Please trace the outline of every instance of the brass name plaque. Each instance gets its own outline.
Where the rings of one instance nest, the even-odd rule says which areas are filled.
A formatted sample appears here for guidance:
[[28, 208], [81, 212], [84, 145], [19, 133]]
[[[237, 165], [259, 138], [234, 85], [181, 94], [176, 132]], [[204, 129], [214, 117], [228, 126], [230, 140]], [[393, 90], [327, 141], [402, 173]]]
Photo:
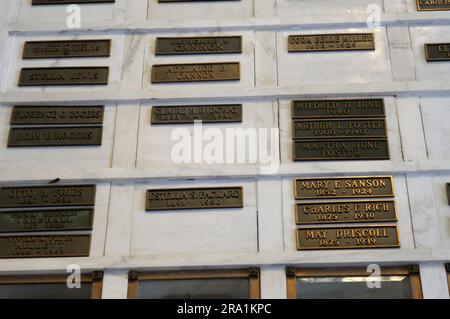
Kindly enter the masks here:
[[0, 188], [0, 208], [20, 208], [31, 207], [82, 206], [93, 206], [95, 202], [96, 185], [69, 185], [67, 186], [41, 186], [19, 187], [4, 187]]
[[431, 62], [438, 61], [450, 61], [450, 43], [442, 43], [440, 44], [425, 44], [425, 49], [426, 57], [427, 61]]
[[0, 258], [29, 258], [60, 257], [88, 257], [90, 253], [90, 249], [91, 235], [46, 235], [44, 236], [14, 236], [0, 237]]
[[63, 231], [86, 230], [92, 230], [93, 216], [93, 209], [60, 209], [58, 210], [45, 210], [23, 211], [7, 211], [0, 212], [0, 233], [28, 232], [43, 231]]
[[365, 50], [375, 50], [374, 34], [370, 33], [350, 33], [348, 34], [326, 34], [304, 35], [293, 35], [288, 37], [288, 52], [307, 52], [330, 51], [342, 51]]
[[327, 199], [328, 198], [356, 198], [379, 197], [394, 197], [393, 184], [392, 177], [377, 176], [373, 177], [346, 177], [324, 178], [297, 179], [294, 181], [295, 197], [298, 200]]
[[240, 66], [239, 62], [230, 62], [226, 63], [215, 63], [193, 64], [178, 64], [158, 65], [154, 65], [152, 69], [152, 83], [190, 82], [219, 81], [231, 81], [240, 80]]
[[208, 54], [231, 53], [242, 53], [242, 36], [218, 36], [216, 37], [191, 37], [169, 38], [162, 38], [160, 37], [156, 39], [156, 44], [155, 55], [176, 55], [199, 54]]
[[205, 123], [219, 123], [242, 122], [242, 105], [197, 105], [193, 106], [154, 106], [152, 109], [152, 117], [151, 124], [189, 124], [193, 123], [197, 120], [201, 120]]
[[103, 128], [100, 126], [90, 127], [86, 127], [57, 127], [35, 128], [11, 128], [10, 131], [8, 143], [8, 147], [45, 147], [68, 146], [100, 146], [102, 143], [102, 134]]
[[304, 203], [297, 204], [296, 209], [296, 221], [297, 225], [321, 224], [338, 223], [354, 223], [377, 222], [392, 222], [397, 221], [396, 210], [394, 201], [353, 201], [351, 202], [326, 202]]
[[416, 0], [417, 4], [418, 11], [443, 11], [450, 10], [450, 0]]
[[216, 209], [223, 208], [243, 208], [243, 187], [215, 187], [213, 188], [197, 188], [175, 189], [162, 189], [148, 190], [146, 200], [146, 210], [149, 211], [171, 210], [194, 209], [208, 209], [212, 208]]
[[111, 40], [74, 40], [72, 41], [29, 41], [25, 42], [23, 54], [23, 59], [61, 58], [92, 57], [109, 57], [111, 49]]
[[342, 116], [349, 117], [360, 117], [364, 118], [375, 117], [385, 117], [384, 99], [348, 99], [346, 100], [310, 100], [294, 101], [292, 107], [292, 118], [297, 119], [324, 118], [338, 117]]
[[106, 3], [115, 3], [115, 0], [32, 0], [32, 5], [46, 5], [67, 4], [92, 4], [99, 3], [97, 4]]
[[19, 86], [44, 86], [67, 85], [108, 85], [109, 67], [54, 67], [52, 68], [23, 68], [20, 73]]
[[297, 230], [297, 246], [298, 250], [310, 250], [333, 249], [351, 249], [374, 248], [399, 248], [400, 246], [397, 226], [392, 226], [387, 225], [383, 226], [348, 227], [303, 228]]
[[312, 139], [335, 138], [359, 138], [361, 137], [368, 138], [387, 137], [386, 127], [384, 119], [329, 119], [325, 120], [299, 120], [293, 121], [293, 139]]
[[104, 115], [104, 106], [24, 106], [15, 106], [13, 109], [11, 119], [11, 125], [50, 125], [73, 124], [102, 124]]
[[347, 140], [331, 139], [315, 141], [313, 140], [300, 140], [294, 141], [294, 148], [293, 152], [294, 156], [294, 161], [328, 160], [387, 160], [390, 158], [388, 141], [385, 137], [384, 139], [363, 139]]

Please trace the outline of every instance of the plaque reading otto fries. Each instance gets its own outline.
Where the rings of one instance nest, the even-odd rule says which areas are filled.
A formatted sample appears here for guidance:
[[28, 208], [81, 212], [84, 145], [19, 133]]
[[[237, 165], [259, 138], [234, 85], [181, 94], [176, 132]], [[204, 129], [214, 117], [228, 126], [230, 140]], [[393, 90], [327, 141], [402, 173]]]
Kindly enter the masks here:
[[288, 52], [306, 52], [329, 51], [343, 51], [366, 50], [375, 50], [374, 34], [370, 33], [350, 33], [348, 34], [325, 34], [303, 35], [293, 35], [288, 37]]
[[146, 211], [173, 210], [195, 209], [228, 208], [243, 208], [243, 187], [212, 187], [210, 188], [197, 188], [175, 189], [157, 189], [147, 190], [146, 203]]

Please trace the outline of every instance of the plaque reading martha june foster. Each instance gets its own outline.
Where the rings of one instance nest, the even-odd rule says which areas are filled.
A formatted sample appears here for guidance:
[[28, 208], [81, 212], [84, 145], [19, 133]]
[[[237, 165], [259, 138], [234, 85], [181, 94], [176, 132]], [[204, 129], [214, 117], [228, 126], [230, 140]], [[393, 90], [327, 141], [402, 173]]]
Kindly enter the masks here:
[[443, 11], [450, 10], [450, 0], [416, 0], [417, 4], [418, 11]]
[[442, 43], [440, 44], [425, 44], [425, 49], [426, 57], [427, 61], [431, 62], [438, 61], [450, 61], [450, 43]]
[[359, 117], [363, 118], [380, 117], [385, 117], [385, 111], [383, 99], [346, 99], [344, 100], [309, 100], [293, 101], [292, 110], [292, 119], [299, 119], [322, 118], [335, 118], [343, 116], [348, 117]]
[[25, 42], [23, 54], [23, 59], [57, 58], [95, 57], [109, 57], [111, 48], [111, 40], [74, 40], [72, 41], [29, 41]]
[[146, 204], [146, 211], [172, 210], [188, 209], [233, 208], [243, 208], [243, 187], [212, 187], [210, 188], [197, 188], [175, 189], [154, 189], [147, 191]]
[[104, 115], [104, 106], [15, 106], [13, 109], [11, 119], [11, 125], [51, 125], [74, 124], [102, 124]]
[[188, 105], [184, 106], [156, 106], [152, 107], [152, 124], [190, 124], [197, 120], [201, 120], [204, 123], [219, 123], [238, 122], [242, 122], [242, 105]]
[[20, 73], [19, 86], [43, 86], [66, 85], [104, 85], [108, 84], [109, 68], [107, 67], [54, 67], [50, 68], [23, 68]]
[[374, 34], [370, 33], [350, 33], [348, 34], [327, 34], [305, 35], [294, 35], [288, 37], [288, 52], [303, 52], [326, 51], [342, 51], [365, 50], [375, 50]]
[[231, 53], [242, 53], [242, 37], [238, 36], [220, 36], [216, 37], [192, 37], [170, 38], [156, 38], [156, 44], [155, 55], [176, 55], [199, 54], [208, 54]]
[[357, 138], [362, 137], [367, 138], [386, 137], [387, 135], [384, 119], [329, 119], [325, 120], [299, 120], [293, 121], [293, 139], [309, 139], [344, 138]]

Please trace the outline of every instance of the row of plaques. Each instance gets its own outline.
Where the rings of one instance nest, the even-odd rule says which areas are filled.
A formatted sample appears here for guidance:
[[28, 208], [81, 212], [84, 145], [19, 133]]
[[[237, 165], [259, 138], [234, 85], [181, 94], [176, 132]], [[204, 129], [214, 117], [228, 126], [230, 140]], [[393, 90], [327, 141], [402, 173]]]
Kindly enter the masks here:
[[[396, 248], [400, 247], [398, 228], [396, 224], [379, 224], [397, 221], [395, 201], [391, 199], [373, 200], [373, 198], [394, 198], [392, 177], [335, 177], [329, 178], [295, 179], [294, 184], [295, 199], [301, 201], [296, 204], [295, 216], [298, 227], [296, 231], [297, 245], [298, 250], [347, 249], [378, 248]], [[342, 224], [335, 227], [334, 224]], [[353, 224], [363, 224], [357, 226]]]

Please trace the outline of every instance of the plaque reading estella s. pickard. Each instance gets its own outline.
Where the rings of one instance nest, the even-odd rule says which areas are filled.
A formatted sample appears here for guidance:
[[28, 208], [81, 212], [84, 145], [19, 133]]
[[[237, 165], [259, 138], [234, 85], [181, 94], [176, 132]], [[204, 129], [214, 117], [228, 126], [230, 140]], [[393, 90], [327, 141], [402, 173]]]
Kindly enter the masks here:
[[91, 208], [67, 209], [45, 210], [32, 210], [4, 211], [0, 212], [0, 233], [30, 232], [53, 231], [65, 231], [88, 230], [92, 230], [93, 216], [94, 210]]
[[0, 188], [0, 208], [16, 208], [39, 207], [90, 206], [94, 206], [95, 202], [96, 185], [68, 185], [66, 186], [39, 186], [17, 187], [4, 187]]
[[329, 118], [333, 118], [342, 116], [349, 117], [371, 118], [372, 117], [385, 117], [384, 99], [346, 99], [344, 100], [309, 100], [293, 101], [292, 106], [292, 118], [295, 119]]
[[92, 4], [99, 3], [97, 4], [108, 3], [115, 3], [115, 0], [32, 0], [32, 5], [47, 5], [66, 4], [66, 5], [73, 4]]
[[442, 43], [438, 44], [425, 44], [425, 47], [426, 59], [428, 62], [443, 61], [450, 61], [450, 43]]
[[207, 187], [205, 188], [166, 189], [153, 189], [147, 191], [146, 202], [146, 211], [173, 210], [196, 209], [204, 209], [235, 208], [243, 208], [243, 187]]
[[340, 223], [355, 223], [378, 222], [392, 222], [397, 221], [395, 202], [393, 201], [354, 201], [348, 202], [340, 201], [338, 202], [325, 202], [303, 203], [298, 203], [296, 206], [296, 223], [299, 225], [319, 224]]
[[312, 250], [335, 249], [390, 248], [399, 248], [400, 245], [397, 226], [385, 225], [379, 226], [351, 227], [334, 227], [312, 228], [305, 228], [297, 229], [297, 246], [298, 250]]
[[0, 258], [42, 258], [53, 257], [88, 257], [90, 253], [90, 249], [91, 235], [41, 235], [32, 236], [14, 236], [0, 237]]
[[450, 10], [450, 0], [416, 0], [417, 4], [418, 11], [443, 11]]
[[190, 124], [198, 120], [202, 121], [204, 123], [219, 123], [242, 122], [242, 105], [235, 104], [237, 105], [197, 105], [175, 106], [156, 106], [152, 107], [152, 116], [151, 123], [155, 125], [158, 124]]
[[23, 59], [32, 59], [55, 58], [66, 58], [89, 57], [109, 57], [111, 49], [111, 40], [68, 40], [66, 41], [26, 41], [24, 46]]
[[366, 50], [375, 50], [374, 34], [370, 33], [349, 33], [347, 34], [325, 34], [303, 35], [293, 35], [288, 37], [288, 52], [307, 52], [330, 51], [343, 51]]
[[189, 64], [176, 64], [154, 65], [153, 64], [151, 82], [154, 83], [192, 82], [219, 81], [235, 81], [240, 80], [240, 66], [239, 62], [228, 62], [226, 63], [211, 63]]
[[43, 125], [84, 124], [99, 125], [103, 123], [104, 113], [104, 106], [16, 106], [13, 108], [10, 125]]
[[84, 146], [101, 146], [102, 142], [102, 134], [103, 128], [99, 126], [90, 127], [83, 126], [79, 127], [56, 127], [34, 128], [11, 128], [8, 141], [8, 147], [43, 147]]
[[343, 177], [321, 178], [315, 178], [297, 179], [294, 181], [295, 199], [300, 200], [324, 199], [331, 198], [355, 198], [378, 197], [393, 197], [394, 195], [393, 184], [392, 177], [378, 176], [374, 176], [372, 177]]
[[155, 55], [177, 55], [200, 54], [212, 54], [235, 53], [242, 53], [242, 36], [218, 36], [216, 37], [188, 37], [166, 38], [158, 37], [156, 41]]
[[20, 73], [19, 82], [19, 86], [46, 86], [69, 85], [108, 85], [109, 67], [52, 67], [50, 68], [23, 68]]

